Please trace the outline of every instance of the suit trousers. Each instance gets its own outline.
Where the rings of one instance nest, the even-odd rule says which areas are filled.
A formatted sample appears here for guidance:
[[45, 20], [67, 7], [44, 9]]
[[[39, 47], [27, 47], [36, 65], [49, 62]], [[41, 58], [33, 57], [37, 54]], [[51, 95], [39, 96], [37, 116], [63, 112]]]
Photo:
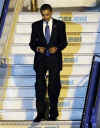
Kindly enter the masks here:
[[44, 116], [46, 109], [46, 105], [45, 98], [47, 89], [46, 82], [46, 74], [47, 70], [49, 72], [48, 85], [48, 95], [49, 99], [50, 107], [49, 113], [51, 117], [57, 117], [58, 115], [58, 107], [57, 109], [58, 103], [58, 99], [60, 92], [61, 88], [60, 75], [60, 71], [57, 67], [56, 63], [53, 63], [53, 61], [51, 65], [51, 61], [50, 57], [47, 57], [45, 61], [46, 62], [40, 63], [39, 62], [39, 66], [36, 71], [36, 81], [35, 86], [36, 100], [36, 104], [37, 114], [40, 114]]

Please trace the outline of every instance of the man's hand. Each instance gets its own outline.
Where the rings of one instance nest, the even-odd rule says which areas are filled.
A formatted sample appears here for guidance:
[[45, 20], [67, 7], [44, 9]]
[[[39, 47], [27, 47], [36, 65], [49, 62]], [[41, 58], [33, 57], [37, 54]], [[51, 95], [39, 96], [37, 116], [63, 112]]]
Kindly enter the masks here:
[[49, 53], [53, 54], [56, 53], [57, 49], [56, 47], [52, 47], [50, 48], [49, 49]]
[[46, 48], [44, 47], [37, 47], [36, 51], [37, 49], [37, 52], [39, 52], [43, 54], [44, 53]]

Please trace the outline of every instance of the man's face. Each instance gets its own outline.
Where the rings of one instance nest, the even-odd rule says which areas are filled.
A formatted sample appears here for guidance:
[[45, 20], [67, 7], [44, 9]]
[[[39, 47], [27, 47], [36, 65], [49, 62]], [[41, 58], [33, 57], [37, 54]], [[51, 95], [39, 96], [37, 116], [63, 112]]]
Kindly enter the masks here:
[[49, 21], [52, 15], [52, 12], [49, 10], [43, 10], [41, 13], [43, 20], [48, 21]]

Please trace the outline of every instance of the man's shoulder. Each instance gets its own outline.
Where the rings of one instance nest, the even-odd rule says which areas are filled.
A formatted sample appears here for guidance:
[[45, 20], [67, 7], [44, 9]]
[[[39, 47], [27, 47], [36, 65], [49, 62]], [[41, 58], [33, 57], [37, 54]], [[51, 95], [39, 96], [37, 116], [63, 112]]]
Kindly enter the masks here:
[[43, 21], [41, 20], [37, 20], [39, 21], [32, 22], [32, 25], [38, 25]]
[[59, 25], [64, 25], [66, 23], [64, 21], [56, 19], [54, 19], [56, 23], [57, 22]]

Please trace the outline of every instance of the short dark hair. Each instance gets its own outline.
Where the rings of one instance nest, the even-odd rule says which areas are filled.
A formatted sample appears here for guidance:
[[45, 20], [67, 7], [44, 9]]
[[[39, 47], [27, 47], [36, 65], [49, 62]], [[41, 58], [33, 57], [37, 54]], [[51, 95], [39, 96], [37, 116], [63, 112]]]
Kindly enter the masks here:
[[43, 4], [40, 8], [40, 12], [42, 12], [44, 10], [48, 10], [52, 12], [52, 8], [51, 5], [47, 4]]

